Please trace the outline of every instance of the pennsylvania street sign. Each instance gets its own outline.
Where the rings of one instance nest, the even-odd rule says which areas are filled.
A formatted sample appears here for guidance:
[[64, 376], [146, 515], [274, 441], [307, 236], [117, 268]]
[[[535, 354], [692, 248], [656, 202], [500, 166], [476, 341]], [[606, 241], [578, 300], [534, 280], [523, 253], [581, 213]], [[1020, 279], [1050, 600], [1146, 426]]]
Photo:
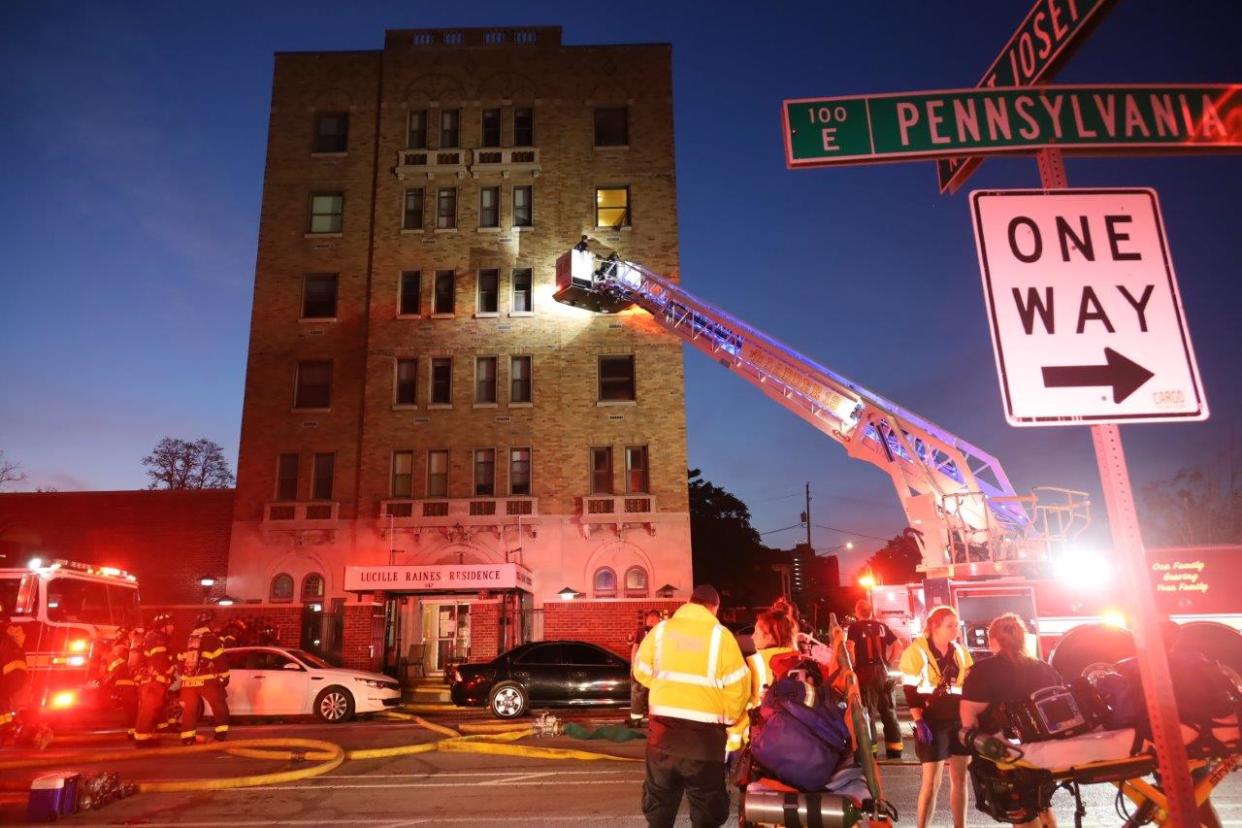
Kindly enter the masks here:
[[1189, 336], [1154, 190], [1140, 189], [1101, 189], [975, 191], [971, 195], [979, 262], [1007, 421], [1014, 427], [1207, 419], [1208, 410]]
[[[1025, 87], [1050, 80], [1076, 47], [1112, 7], [1116, 0], [1037, 0], [1033, 6], [977, 85], [982, 88], [1001, 87]], [[937, 169], [941, 192], [955, 192], [982, 162], [980, 157], [938, 160]]]
[[864, 96], [786, 100], [783, 105], [787, 165], [791, 168], [1031, 152], [1050, 146], [1077, 153], [1193, 153], [1235, 151], [1242, 148], [1242, 84], [1207, 84], [1195, 85], [1047, 86], [1043, 87], [952, 90]]

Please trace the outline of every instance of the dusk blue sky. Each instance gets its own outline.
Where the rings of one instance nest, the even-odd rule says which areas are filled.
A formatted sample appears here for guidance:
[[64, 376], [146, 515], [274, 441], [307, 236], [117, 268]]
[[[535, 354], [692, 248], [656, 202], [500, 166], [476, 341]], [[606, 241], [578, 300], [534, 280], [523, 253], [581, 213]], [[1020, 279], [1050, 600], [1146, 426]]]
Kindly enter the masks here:
[[[566, 44], [670, 42], [673, 46], [682, 275], [685, 286], [848, 376], [998, 455], [1019, 491], [1041, 483], [1098, 491], [1098, 478], [1087, 428], [1013, 429], [1003, 421], [966, 196], [940, 197], [931, 162], [789, 172], [781, 155], [780, 104], [783, 98], [973, 86], [1030, 6], [1029, 1], [860, 3], [591, 3], [59, 2], [7, 1], [0, 6], [0, 73], [3, 245], [0, 257], [0, 448], [29, 472], [25, 488], [120, 489], [146, 485], [140, 458], [164, 435], [214, 438], [236, 460], [274, 51], [381, 49], [384, 28], [561, 24]], [[1149, 186], [1157, 189], [1213, 418], [1205, 424], [1127, 426], [1122, 432], [1137, 486], [1193, 465], [1216, 469], [1241, 438], [1242, 156], [1069, 159], [1071, 185]], [[697, 353], [686, 354], [690, 463], [749, 502], [760, 531], [797, 523], [802, 484], [812, 482], [814, 523], [852, 530], [851, 535], [815, 529], [817, 547], [856, 541], [856, 559], [905, 524], [888, 480]], [[1113, 10], [1056, 79], [1065, 82], [1242, 82], [1242, 3], [1127, 0]], [[1012, 159], [984, 163], [971, 187], [1037, 187], [1034, 160]], [[765, 536], [769, 543], [791, 545], [801, 534], [791, 531]], [[1104, 545], [1108, 536], [1097, 529], [1087, 541]]]

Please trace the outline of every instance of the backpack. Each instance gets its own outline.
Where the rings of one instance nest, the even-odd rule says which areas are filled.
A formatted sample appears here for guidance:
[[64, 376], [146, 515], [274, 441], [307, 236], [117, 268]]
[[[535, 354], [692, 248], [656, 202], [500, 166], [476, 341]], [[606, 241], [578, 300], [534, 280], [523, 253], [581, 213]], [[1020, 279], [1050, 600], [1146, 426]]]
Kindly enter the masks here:
[[780, 656], [772, 662], [774, 679], [757, 712], [752, 727], [750, 747], [753, 759], [765, 770], [781, 782], [802, 791], [822, 790], [827, 784], [845, 757], [851, 753], [851, 738], [839, 699], [823, 684], [818, 663], [804, 657], [796, 659]]
[[[1179, 717], [1185, 724], [1208, 726], [1214, 721], [1230, 716], [1238, 708], [1238, 693], [1219, 664], [1198, 653], [1175, 650], [1167, 656]], [[1090, 681], [1107, 709], [1103, 723], [1109, 729], [1138, 728], [1145, 731], [1149, 726], [1145, 696], [1136, 659], [1125, 659], [1110, 669], [1089, 676]]]

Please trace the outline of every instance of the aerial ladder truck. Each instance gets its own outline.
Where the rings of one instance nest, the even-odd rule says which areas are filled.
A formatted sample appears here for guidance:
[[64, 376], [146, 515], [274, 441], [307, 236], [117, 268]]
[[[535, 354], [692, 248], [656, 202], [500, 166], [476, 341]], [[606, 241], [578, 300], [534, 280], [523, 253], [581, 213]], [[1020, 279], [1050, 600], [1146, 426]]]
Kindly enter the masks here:
[[1041, 486], [1024, 495], [1016, 492], [997, 459], [978, 447], [830, 369], [683, 289], [674, 281], [609, 252], [597, 249], [586, 238], [557, 260], [557, 301], [607, 315], [635, 306], [647, 311], [663, 328], [716, 361], [841, 445], [850, 457], [873, 464], [890, 476], [910, 527], [914, 529], [922, 547], [922, 570], [928, 579], [999, 577], [1007, 575], [1038, 577], [1054, 561], [1062, 546], [1083, 531], [1089, 522], [1089, 500], [1084, 492]]

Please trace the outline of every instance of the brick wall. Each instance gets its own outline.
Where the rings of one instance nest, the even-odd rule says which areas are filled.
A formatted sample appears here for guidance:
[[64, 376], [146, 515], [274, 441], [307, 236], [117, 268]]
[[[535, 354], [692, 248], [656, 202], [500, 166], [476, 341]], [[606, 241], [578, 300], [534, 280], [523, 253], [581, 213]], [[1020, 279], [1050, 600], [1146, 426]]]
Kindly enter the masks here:
[[496, 602], [479, 602], [471, 605], [470, 612], [471, 633], [470, 660], [477, 661], [490, 659], [499, 654], [499, 616], [500, 604]]
[[125, 491], [0, 494], [0, 567], [25, 566], [31, 557], [62, 558], [90, 564], [117, 566], [138, 576], [143, 602], [166, 604], [202, 603], [203, 593], [198, 579], [208, 574], [222, 581], [227, 572], [230, 529], [234, 498], [233, 490], [159, 491]]
[[543, 608], [543, 639], [548, 640], [566, 639], [585, 641], [602, 646], [628, 659], [630, 655], [629, 638], [635, 630], [638, 622], [638, 613], [650, 610], [673, 612], [685, 602], [683, 600], [656, 600], [646, 601], [595, 601], [579, 600], [557, 603], [547, 602]]

